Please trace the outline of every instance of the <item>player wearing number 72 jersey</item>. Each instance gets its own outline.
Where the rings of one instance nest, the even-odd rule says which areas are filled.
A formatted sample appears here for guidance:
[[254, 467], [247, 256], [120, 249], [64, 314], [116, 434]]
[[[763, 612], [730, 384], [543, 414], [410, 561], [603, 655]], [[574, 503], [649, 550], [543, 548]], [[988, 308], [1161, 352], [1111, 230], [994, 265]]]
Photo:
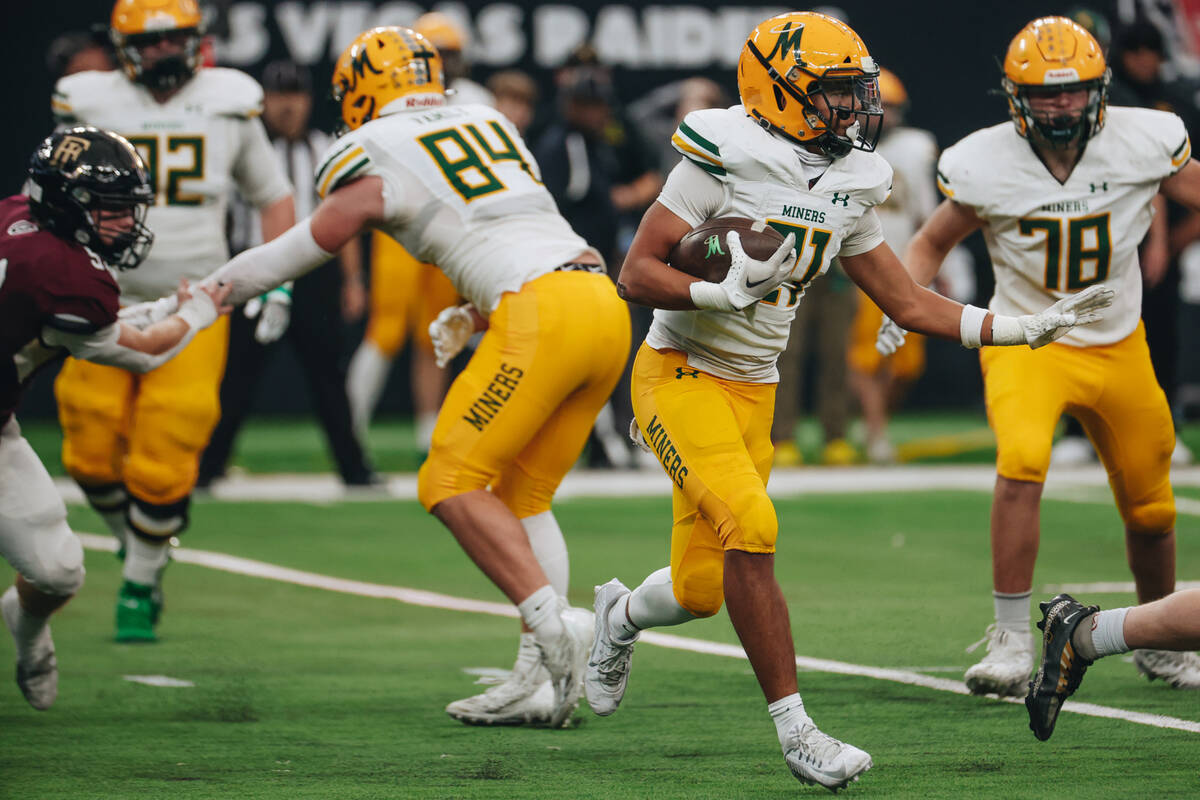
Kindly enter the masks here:
[[416, 258], [437, 265], [486, 322], [487, 330], [466, 368], [452, 384], [435, 424], [430, 453], [419, 473], [418, 500], [450, 529], [464, 549], [518, 608], [531, 636], [524, 638], [533, 657], [526, 686], [509, 686], [512, 703], [526, 702], [541, 687], [553, 700], [524, 717], [559, 726], [578, 704], [590, 635], [590, 621], [566, 609], [567, 551], [550, 506], [554, 492], [579, 455], [595, 419], [622, 372], [630, 340], [629, 314], [603, 269], [601, 257], [564, 220], [540, 180], [538, 167], [512, 124], [496, 110], [482, 105], [446, 106], [440, 56], [426, 39], [408, 28], [388, 27], [363, 32], [340, 57], [332, 81], [349, 133], [339, 138], [317, 170], [316, 184], [322, 200], [314, 214], [272, 242], [242, 253], [208, 280], [233, 281], [235, 305], [322, 264], [348, 240], [373, 227], [391, 236]]
[[[1082, 422], [1104, 463], [1125, 528], [1129, 563], [1143, 604], [1174, 591], [1175, 509], [1168, 468], [1175, 437], [1170, 412], [1153, 371], [1140, 318], [1141, 284], [1137, 249], [1153, 217], [1150, 201], [1160, 190], [1173, 200], [1200, 211], [1200, 165], [1191, 159], [1190, 138], [1176, 115], [1148, 109], [1106, 108], [1108, 73], [1101, 48], [1085, 29], [1062, 16], [1031, 21], [1012, 41], [1003, 67], [1011, 121], [975, 132], [945, 151], [939, 162], [939, 185], [946, 198], [910, 243], [904, 262], [919, 284], [931, 280], [951, 246], [981, 228], [994, 266], [996, 288], [989, 309], [1000, 314], [1023, 314], [1102, 282], [1116, 291], [1113, 304], [1098, 323], [1074, 328], [1057, 342], [1039, 350], [985, 348], [980, 352], [988, 415], [997, 440], [997, 479], [991, 517], [995, 625], [988, 629], [986, 658], [965, 672], [971, 692], [1023, 695], [1033, 663], [1029, 602], [1039, 537], [1039, 503], [1057, 420], [1066, 411]], [[1133, 659], [1143, 673], [1182, 686], [1200, 687], [1200, 662], [1194, 654], [1137, 652]]]
[[[87, 123], [122, 134], [139, 150], [157, 196], [146, 217], [156, 241], [142, 269], [119, 274], [122, 305], [151, 300], [172, 291], [181, 279], [198, 280], [228, 260], [224, 223], [229, 197], [235, 188], [262, 212], [262, 233], [268, 240], [295, 222], [291, 188], [277, 161], [260, 119], [262, 90], [251, 77], [231, 69], [200, 67], [202, 14], [195, 0], [118, 0], [113, 5], [111, 34], [123, 69], [84, 72], [64, 77], [56, 85], [51, 107], [59, 123]], [[124, 580], [115, 605], [117, 641], [154, 641], [161, 607], [161, 579], [171, 539], [187, 527], [190, 496], [197, 477], [200, 456], [219, 417], [219, 389], [226, 362], [229, 323], [224, 319], [197, 336], [175, 359], [144, 375], [74, 358], [67, 361], [54, 384], [63, 430], [63, 465], [122, 544]]]

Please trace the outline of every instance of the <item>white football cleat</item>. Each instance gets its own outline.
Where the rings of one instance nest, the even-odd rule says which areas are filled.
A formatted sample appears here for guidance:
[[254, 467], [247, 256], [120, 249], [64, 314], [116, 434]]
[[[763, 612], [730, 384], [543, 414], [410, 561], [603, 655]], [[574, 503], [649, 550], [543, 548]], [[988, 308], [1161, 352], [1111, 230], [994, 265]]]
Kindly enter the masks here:
[[522, 634], [517, 658], [512, 671], [504, 681], [479, 694], [452, 702], [445, 709], [450, 716], [466, 724], [477, 725], [499, 725], [548, 724], [554, 708], [553, 693], [549, 674], [541, 662], [541, 657], [532, 634]]
[[1200, 689], [1200, 656], [1193, 652], [1138, 649], [1133, 652], [1134, 663], [1140, 673], [1150, 680], [1161, 679], [1174, 688], [1181, 689]]
[[552, 727], [562, 727], [567, 724], [578, 705], [583, 688], [583, 678], [591, 645], [592, 629], [591, 612], [566, 606], [564, 601], [561, 608], [562, 633], [550, 641], [535, 640], [542, 656], [542, 663], [549, 672], [554, 694], [554, 706], [548, 723]]
[[[34, 709], [47, 710], [56, 700], [58, 688], [58, 672], [54, 646], [48, 624], [46, 624], [30, 647], [23, 648], [17, 643], [17, 657], [16, 678], [17, 684], [25, 698]], [[10, 586], [0, 598], [0, 615], [16, 641], [15, 634], [21, 611], [16, 586]]]
[[972, 695], [995, 694], [1002, 696], [1025, 696], [1034, 664], [1033, 637], [1031, 631], [1016, 632], [999, 626], [994, 623], [988, 627], [984, 638], [967, 649], [969, 653], [986, 641], [987, 655], [978, 663], [968, 669], [963, 678]]
[[804, 784], [818, 784], [835, 792], [858, 780], [860, 775], [872, 767], [872, 759], [865, 751], [840, 741], [823, 733], [811, 722], [796, 724], [786, 733], [784, 747], [785, 762], [794, 776]]
[[628, 641], [619, 641], [612, 638], [608, 628], [608, 620], [613, 607], [619, 599], [632, 593], [623, 583], [615, 578], [605, 584], [595, 587], [594, 615], [595, 625], [593, 642], [585, 676], [584, 687], [588, 704], [597, 715], [604, 716], [612, 714], [620, 704], [626, 689], [631, 663], [633, 648], [638, 636]]

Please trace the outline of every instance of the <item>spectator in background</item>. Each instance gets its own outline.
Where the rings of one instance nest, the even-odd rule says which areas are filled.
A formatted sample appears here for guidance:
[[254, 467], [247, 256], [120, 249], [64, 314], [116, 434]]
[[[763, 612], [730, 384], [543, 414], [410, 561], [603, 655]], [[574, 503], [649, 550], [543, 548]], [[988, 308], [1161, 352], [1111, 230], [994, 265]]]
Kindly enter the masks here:
[[[578, 49], [556, 78], [560, 118], [549, 123], [532, 149], [545, 185], [555, 199], [560, 211], [577, 233], [604, 255], [611, 276], [620, 268], [622, 256], [620, 225], [622, 215], [639, 215], [655, 198], [663, 180], [655, 165], [655, 155], [638, 130], [618, 112], [610, 71], [596, 60], [594, 51], [586, 46]], [[590, 466], [625, 467], [635, 463], [625, 434], [633, 417], [628, 388], [629, 365], [613, 397], [597, 419], [589, 455]], [[648, 328], [648, 320], [635, 317], [634, 330]]]
[[658, 145], [658, 168], [662, 175], [668, 174], [681, 158], [670, 142], [674, 132], [685, 116], [692, 111], [710, 108], [724, 108], [731, 104], [730, 98], [721, 86], [708, 78], [692, 77], [666, 84], [651, 91], [629, 106], [629, 117], [639, 128], [647, 140]]
[[[876, 150], [892, 165], [894, 173], [891, 196], [877, 210], [886, 242], [895, 252], [903, 252], [913, 234], [936, 207], [938, 199], [934, 183], [938, 150], [935, 138], [929, 131], [905, 126], [904, 119], [909, 103], [907, 91], [897, 76], [883, 68], [878, 79], [884, 112], [882, 134]], [[882, 311], [859, 289], [858, 303], [848, 355], [850, 382], [861, 407], [866, 437], [866, 456], [871, 463], [883, 464], [895, 461], [895, 450], [887, 434], [889, 412], [908, 386], [922, 373], [925, 363], [924, 337], [909, 335], [904, 344], [892, 356], [882, 357], [875, 347], [876, 335], [883, 318]]]
[[486, 83], [486, 89], [492, 94], [496, 108], [508, 118], [522, 135], [526, 134], [535, 116], [539, 92], [536, 82], [525, 72], [513, 69], [498, 72], [491, 76]]
[[[459, 303], [459, 295], [445, 275], [432, 264], [420, 262], [386, 234], [376, 231], [371, 236], [370, 314], [366, 334], [350, 361], [346, 385], [355, 429], [363, 440], [385, 387], [391, 366], [407, 340], [412, 343], [410, 381], [414, 408], [415, 442], [419, 452], [429, 452], [434, 424], [449, 383], [449, 373], [437, 364], [427, 328], [443, 308]], [[443, 59], [448, 105], [480, 104], [492, 106], [495, 102], [490, 92], [469, 78], [468, 32], [450, 16], [434, 11], [420, 16], [411, 26], [430, 41]]]
[[115, 69], [116, 65], [106, 29], [102, 28], [97, 31], [72, 31], [60, 35], [53, 40], [47, 50], [46, 57], [46, 68], [49, 75], [55, 81], [62, 77], [85, 71], [109, 71]]
[[[220, 393], [221, 418], [201, 458], [198, 486], [205, 486], [225, 474], [237, 436], [251, 408], [264, 368], [279, 339], [287, 340], [305, 374], [318, 417], [342, 481], [348, 486], [367, 486], [377, 481], [352, 426], [345, 388], [345, 370], [342, 364], [344, 322], [360, 318], [367, 302], [362, 281], [361, 247], [354, 239], [340, 252], [339, 257], [297, 280], [290, 290], [280, 288], [246, 305], [245, 313], [231, 314], [229, 355]], [[268, 63], [262, 78], [264, 93], [263, 120], [279, 161], [295, 189], [296, 216], [308, 217], [317, 202], [312, 176], [320, 158], [332, 142], [329, 136], [308, 126], [313, 103], [311, 79], [306, 68], [289, 60]], [[232, 206], [231, 251], [236, 253], [261, 243], [257, 211], [240, 201]]]

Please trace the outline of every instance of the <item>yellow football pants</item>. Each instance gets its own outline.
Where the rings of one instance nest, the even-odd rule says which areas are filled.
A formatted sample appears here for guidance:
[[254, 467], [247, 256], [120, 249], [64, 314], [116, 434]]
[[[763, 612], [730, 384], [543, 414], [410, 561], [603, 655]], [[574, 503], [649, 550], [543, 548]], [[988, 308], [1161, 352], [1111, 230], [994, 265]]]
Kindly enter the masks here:
[[884, 314], [865, 293], [857, 289], [859, 296], [858, 308], [850, 332], [850, 342], [847, 356], [850, 367], [861, 373], [872, 375], [878, 372], [886, 364], [893, 376], [898, 379], [912, 381], [920, 376], [925, 367], [925, 338], [919, 334], [909, 332], [903, 345], [891, 356], [882, 356], [875, 348], [877, 334]]
[[418, 261], [393, 239], [385, 234], [374, 232], [371, 243], [371, 271], [368, 326], [364, 337], [388, 358], [394, 358], [404, 345], [410, 333], [415, 344], [432, 353], [433, 349], [427, 328], [443, 308], [459, 303], [459, 295], [447, 277], [433, 265]]
[[228, 340], [228, 317], [222, 317], [212, 326], [198, 333], [191, 343], [166, 364], [141, 376], [121, 369], [68, 358], [55, 383], [63, 441], [63, 464], [69, 474], [83, 486], [124, 483], [131, 496], [150, 504], [167, 506], [188, 496], [195, 485], [200, 456], [219, 417], [219, 388], [225, 363]]
[[578, 271], [548, 273], [526, 284], [519, 292], [506, 293], [489, 319], [489, 327], [464, 371], [453, 382], [436, 421], [430, 454], [419, 471], [418, 498], [428, 511], [450, 497], [491, 486], [493, 492], [520, 519], [549, 510], [554, 491], [580, 454], [596, 418], [624, 370], [631, 334], [627, 308], [606, 275]]
[[986, 347], [980, 350], [988, 415], [998, 446], [997, 473], [1012, 480], [1043, 482], [1048, 468], [1054, 428], [1065, 411], [1081, 422], [1105, 466], [1117, 505], [1127, 528], [1136, 533], [1157, 534], [1170, 530], [1175, 524], [1175, 507], [1169, 471], [1175, 431], [1166, 398], [1155, 377], [1142, 323], [1129, 337], [1115, 344], [1082, 348], [1053, 343], [1034, 351], [1024, 347]]
[[715, 615], [723, 603], [723, 551], [736, 550], [754, 553], [774, 553], [778, 530], [777, 514], [765, 490], [774, 453], [770, 433], [773, 416], [776, 385], [728, 381], [688, 367], [685, 354], [674, 350], [657, 351], [643, 344], [636, 356], [632, 378], [632, 402], [639, 428], [674, 483], [670, 566], [675, 597], [682, 607], [698, 617]]

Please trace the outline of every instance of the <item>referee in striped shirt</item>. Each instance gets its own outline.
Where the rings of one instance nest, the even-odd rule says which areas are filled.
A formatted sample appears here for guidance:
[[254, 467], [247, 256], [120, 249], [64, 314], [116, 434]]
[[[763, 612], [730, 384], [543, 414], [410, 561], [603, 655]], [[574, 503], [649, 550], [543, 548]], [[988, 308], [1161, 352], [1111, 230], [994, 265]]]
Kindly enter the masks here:
[[[342, 360], [344, 323], [360, 318], [367, 302], [361, 272], [361, 248], [354, 240], [332, 261], [297, 280], [290, 289], [277, 289], [246, 305], [246, 314], [235, 312], [231, 317], [229, 356], [220, 394], [222, 416], [201, 459], [198, 486], [206, 486], [224, 474], [238, 432], [251, 407], [262, 372], [277, 340], [285, 340], [292, 346], [306, 377], [317, 414], [342, 480], [347, 486], [368, 486], [378, 482], [352, 427], [345, 388], [346, 372]], [[317, 201], [312, 178], [317, 161], [332, 142], [328, 135], [308, 127], [312, 106], [311, 80], [306, 68], [291, 61], [275, 61], [263, 71], [264, 105], [263, 119], [277, 155], [295, 189], [297, 220], [311, 215]], [[231, 203], [230, 237], [231, 251], [235, 253], [261, 243], [256, 210], [242, 202]]]

